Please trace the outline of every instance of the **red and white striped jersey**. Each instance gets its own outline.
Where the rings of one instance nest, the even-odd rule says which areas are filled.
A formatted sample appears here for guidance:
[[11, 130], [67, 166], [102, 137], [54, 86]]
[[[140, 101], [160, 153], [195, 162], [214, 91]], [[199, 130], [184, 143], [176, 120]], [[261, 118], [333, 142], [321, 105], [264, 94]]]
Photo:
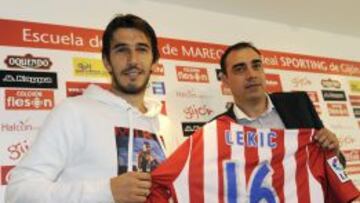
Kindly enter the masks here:
[[233, 122], [228, 117], [224, 116], [207, 124], [196, 132], [187, 140], [164, 162], [152, 172], [153, 187], [147, 202], [167, 202], [171, 195], [175, 202], [186, 203], [208, 203], [212, 202], [231, 203], [248, 202], [252, 203], [263, 202], [275, 203], [279, 202], [304, 203], [311, 202], [315, 203], [324, 202], [348, 202], [359, 196], [359, 192], [344, 172], [342, 166], [334, 153], [321, 150], [312, 140], [315, 131], [311, 129], [281, 130], [277, 129], [257, 129], [239, 125]]

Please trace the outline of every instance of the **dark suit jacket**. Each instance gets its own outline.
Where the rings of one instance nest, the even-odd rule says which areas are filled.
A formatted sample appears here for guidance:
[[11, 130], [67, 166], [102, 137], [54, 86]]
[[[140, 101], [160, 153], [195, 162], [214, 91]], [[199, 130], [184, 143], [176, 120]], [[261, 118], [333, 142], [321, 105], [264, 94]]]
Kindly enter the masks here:
[[319, 129], [324, 127], [324, 126], [308, 96], [305, 92], [289, 92], [285, 93], [274, 93], [269, 95], [275, 108], [284, 124], [286, 128], [314, 128]]

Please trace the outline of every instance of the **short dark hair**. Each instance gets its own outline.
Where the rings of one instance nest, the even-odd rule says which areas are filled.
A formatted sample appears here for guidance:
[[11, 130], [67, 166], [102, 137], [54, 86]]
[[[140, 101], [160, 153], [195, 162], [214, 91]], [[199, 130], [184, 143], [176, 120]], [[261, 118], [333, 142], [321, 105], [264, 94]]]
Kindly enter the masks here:
[[261, 55], [261, 53], [256, 47], [251, 44], [253, 43], [247, 42], [239, 42], [235, 44], [228, 47], [225, 51], [221, 57], [220, 61], [221, 71], [223, 73], [226, 75], [227, 74], [226, 67], [226, 59], [229, 54], [233, 51], [240, 50], [244, 49], [249, 48], [253, 50], [260, 55]]
[[157, 43], [157, 39], [156, 34], [154, 30], [148, 22], [138, 16], [131, 14], [122, 15], [124, 14], [118, 14], [110, 21], [105, 30], [103, 34], [102, 41], [103, 45], [102, 48], [102, 55], [104, 58], [105, 56], [108, 61], [110, 61], [110, 46], [113, 35], [116, 30], [120, 28], [133, 28], [138, 30], [144, 33], [146, 37], [150, 40], [152, 50], [153, 58], [152, 62], [154, 63], [158, 60], [160, 56]]

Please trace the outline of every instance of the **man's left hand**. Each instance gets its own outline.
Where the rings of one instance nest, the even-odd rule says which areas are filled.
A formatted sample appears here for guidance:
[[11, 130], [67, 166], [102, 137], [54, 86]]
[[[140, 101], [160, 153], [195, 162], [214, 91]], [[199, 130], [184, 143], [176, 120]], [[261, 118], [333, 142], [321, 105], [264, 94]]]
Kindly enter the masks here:
[[315, 139], [321, 147], [325, 149], [334, 150], [338, 153], [340, 151], [339, 148], [339, 142], [336, 136], [336, 135], [326, 128], [321, 128], [323, 129], [318, 130], [315, 135]]

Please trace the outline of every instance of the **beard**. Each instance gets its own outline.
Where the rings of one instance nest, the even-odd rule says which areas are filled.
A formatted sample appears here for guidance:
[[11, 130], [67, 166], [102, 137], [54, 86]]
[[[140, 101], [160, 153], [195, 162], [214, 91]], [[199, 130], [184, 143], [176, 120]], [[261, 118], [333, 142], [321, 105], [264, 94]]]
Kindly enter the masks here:
[[137, 94], [142, 93], [146, 90], [148, 82], [149, 82], [150, 78], [150, 72], [146, 77], [143, 83], [139, 85], [133, 84], [123, 85], [119, 80], [114, 74], [112, 75], [113, 85], [115, 89], [126, 94], [130, 94], [134, 95]]

